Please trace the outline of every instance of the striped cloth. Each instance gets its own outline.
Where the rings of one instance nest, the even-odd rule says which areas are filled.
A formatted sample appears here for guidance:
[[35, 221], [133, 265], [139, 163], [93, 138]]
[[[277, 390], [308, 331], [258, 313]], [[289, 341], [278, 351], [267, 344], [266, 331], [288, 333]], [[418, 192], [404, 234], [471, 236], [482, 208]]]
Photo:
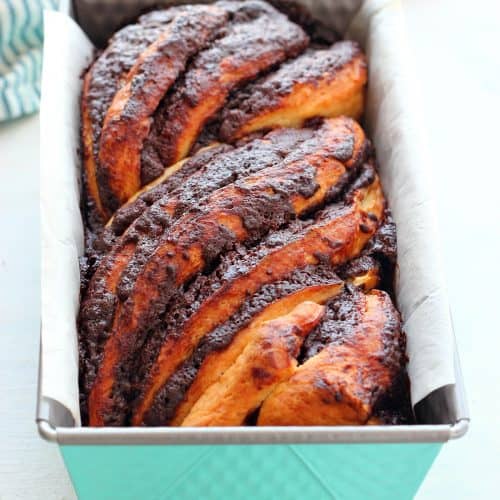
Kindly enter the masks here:
[[43, 9], [57, 9], [58, 0], [0, 0], [0, 122], [35, 112], [39, 108], [43, 33], [42, 19], [43, 15]]

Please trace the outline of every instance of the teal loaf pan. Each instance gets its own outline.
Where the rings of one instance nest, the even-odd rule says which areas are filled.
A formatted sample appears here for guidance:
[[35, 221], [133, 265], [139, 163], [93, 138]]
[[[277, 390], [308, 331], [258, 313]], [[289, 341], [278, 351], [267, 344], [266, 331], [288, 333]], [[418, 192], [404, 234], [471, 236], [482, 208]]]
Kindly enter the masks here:
[[[413, 497], [446, 440], [461, 437], [467, 431], [468, 423], [460, 373], [456, 384], [436, 391], [414, 408], [419, 420], [434, 419], [434, 423], [409, 426], [324, 427], [210, 428], [92, 428], [74, 427], [71, 415], [56, 401], [40, 397], [37, 422], [40, 434], [46, 440], [58, 443], [66, 466], [79, 499], [90, 499], [260, 499], [409, 499]], [[438, 417], [452, 418], [454, 423], [435, 423]]]
[[[79, 75], [90, 59], [90, 49], [84, 61], [71, 44], [82, 34], [72, 34], [66, 16], [74, 17], [91, 39], [98, 42], [106, 39], [119, 24], [152, 3], [167, 3], [156, 0], [119, 0], [93, 0], [62, 0], [60, 9], [64, 15], [52, 13], [49, 25], [61, 28], [47, 33], [45, 49], [50, 57], [44, 61], [44, 71], [54, 70], [49, 81], [42, 83], [41, 138], [42, 176], [42, 240], [48, 227], [50, 240], [44, 240], [42, 255], [42, 325], [37, 425], [42, 438], [58, 444], [78, 497], [84, 500], [117, 499], [302, 499], [404, 499], [413, 497], [444, 443], [466, 433], [469, 421], [461, 375], [449, 319], [447, 302], [443, 299], [444, 313], [441, 317], [425, 317], [425, 328], [433, 329], [447, 339], [449, 357], [442, 362], [451, 367], [451, 383], [441, 383], [415, 400], [414, 409], [418, 425], [406, 426], [322, 427], [156, 428], [88, 428], [79, 426], [75, 313], [78, 298], [70, 279], [78, 280], [78, 248], [81, 242], [78, 190], [74, 189], [73, 207], [63, 196], [53, 196], [54, 189], [63, 194], [77, 185], [79, 165], [75, 155], [78, 133], [78, 90], [70, 96], [66, 89], [79, 82]], [[415, 172], [407, 169], [408, 157], [392, 156], [392, 144], [418, 141], [418, 135], [409, 127], [382, 133], [377, 132], [379, 106], [385, 113], [389, 97], [395, 95], [406, 104], [414, 102], [399, 91], [404, 81], [395, 77], [389, 82], [376, 79], [385, 71], [371, 66], [366, 125], [377, 149], [384, 186], [395, 216], [400, 221], [406, 221], [391, 164], [397, 163], [396, 175], [405, 179], [405, 197]], [[400, 43], [392, 34], [378, 33], [376, 38], [369, 33], [381, 25], [366, 18], [365, 34], [359, 37], [372, 61], [375, 54]], [[397, 19], [398, 1], [369, 0], [374, 20], [385, 8], [393, 10], [391, 20]], [[408, 225], [403, 233], [398, 232], [403, 256], [418, 242], [417, 235], [409, 232], [415, 225]], [[63, 234], [64, 217], [69, 214], [76, 216], [76, 223], [68, 233]], [[325, 0], [313, 2], [323, 19], [328, 11], [320, 8], [337, 3]], [[411, 161], [426, 164], [416, 154], [425, 148], [416, 147]], [[54, 113], [54, 99], [65, 104], [60, 113]], [[415, 343], [409, 342], [409, 359], [416, 358]], [[424, 266], [434, 265], [433, 254], [422, 258]], [[408, 277], [404, 263], [400, 262], [400, 281]], [[338, 31], [343, 31], [348, 21], [333, 24]], [[382, 88], [383, 99], [372, 100], [378, 88]], [[45, 193], [44, 175], [50, 179], [50, 190]], [[411, 207], [416, 216], [421, 205], [417, 204]], [[418, 385], [409, 370], [412, 387]], [[347, 17], [340, 11], [334, 21]], [[54, 174], [58, 162], [65, 166]], [[431, 242], [435, 236], [424, 235]], [[405, 239], [411, 244], [404, 249]]]
[[187, 500], [210, 499], [298, 499], [408, 499], [412, 498], [440, 449], [440, 443], [408, 444], [281, 445], [147, 446], [62, 446], [61, 451], [79, 499], [183, 499]]

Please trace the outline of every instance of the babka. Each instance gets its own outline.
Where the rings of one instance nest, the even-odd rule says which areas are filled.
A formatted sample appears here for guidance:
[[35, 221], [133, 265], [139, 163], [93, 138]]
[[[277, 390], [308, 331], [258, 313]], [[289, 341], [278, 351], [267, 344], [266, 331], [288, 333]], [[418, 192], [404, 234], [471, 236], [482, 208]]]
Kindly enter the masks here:
[[362, 118], [367, 74], [367, 59], [356, 42], [326, 40], [316, 35], [323, 30], [262, 0], [221, 0], [208, 5], [181, 5], [151, 12], [116, 33], [84, 74], [81, 102], [82, 173], [84, 189], [82, 210], [86, 228], [86, 252], [81, 261], [82, 287], [79, 326], [81, 413], [85, 424], [92, 426], [356, 425], [411, 422], [404, 337], [399, 314], [393, 302], [392, 280], [396, 258], [396, 232], [378, 175], [374, 149], [358, 121]]

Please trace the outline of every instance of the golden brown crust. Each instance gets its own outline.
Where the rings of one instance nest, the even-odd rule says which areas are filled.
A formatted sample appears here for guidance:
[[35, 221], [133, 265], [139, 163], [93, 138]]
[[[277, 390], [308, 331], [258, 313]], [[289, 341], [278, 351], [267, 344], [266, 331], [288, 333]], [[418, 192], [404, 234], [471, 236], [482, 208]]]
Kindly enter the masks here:
[[101, 185], [101, 196], [104, 202], [104, 209], [108, 217], [116, 209], [130, 198], [141, 187], [141, 168], [140, 161], [143, 142], [149, 133], [152, 115], [162, 98], [184, 69], [188, 60], [216, 36], [220, 28], [227, 20], [227, 13], [218, 7], [210, 6], [192, 6], [177, 15], [156, 40], [142, 52], [124, 79], [123, 85], [115, 95], [106, 115], [100, 139], [99, 162], [99, 178], [108, 185]]
[[225, 36], [214, 41], [211, 47], [201, 53], [194, 59], [185, 75], [179, 80], [170, 96], [163, 102], [155, 117], [155, 125], [142, 153], [143, 168], [157, 170], [153, 165], [157, 163], [169, 165], [188, 155], [203, 126], [224, 104], [231, 90], [278, 63], [301, 52], [308, 45], [308, 38], [301, 28], [293, 23], [266, 3], [256, 0], [238, 3], [223, 2], [219, 4], [231, 10], [232, 20], [228, 25]]
[[[328, 285], [321, 285], [306, 287], [272, 303], [254, 317], [249, 325], [236, 333], [229, 346], [222, 350], [215, 351], [207, 356], [200, 367], [195, 379], [189, 388], [182, 402], [178, 407], [171, 425], [181, 425], [184, 419], [191, 409], [205, 392], [235, 361], [248, 344], [257, 336], [263, 323], [268, 322], [289, 314], [302, 303], [307, 302], [322, 305], [342, 290], [343, 286], [341, 282]], [[136, 418], [133, 423], [141, 423]]]
[[271, 165], [294, 159], [298, 160], [312, 154], [330, 156], [343, 162], [349, 168], [356, 168], [360, 165], [367, 153], [368, 143], [359, 125], [352, 120], [340, 118], [335, 120], [325, 120], [323, 124], [315, 128], [289, 129], [277, 129], [267, 134], [260, 140], [250, 141], [232, 151], [232, 146], [213, 144], [199, 150], [194, 156], [180, 161], [165, 170], [161, 176], [140, 190], [125, 203], [108, 222], [98, 244], [98, 251], [108, 251], [116, 241], [137, 218], [167, 194], [172, 193], [171, 201], [176, 200], [174, 210], [179, 214], [179, 205], [190, 206], [198, 206], [206, 196], [215, 190], [239, 178]]
[[385, 202], [377, 177], [368, 187], [364, 187], [354, 192], [352, 204], [340, 211], [326, 216], [326, 220], [314, 225], [300, 238], [269, 254], [247, 273], [229, 282], [204, 302], [203, 306], [193, 315], [175, 338], [168, 337], [162, 347], [155, 366], [151, 370], [134, 417], [135, 422], [141, 421], [153, 402], [155, 395], [172, 374], [178, 365], [189, 356], [200, 339], [216, 325], [225, 321], [244, 299], [248, 293], [253, 293], [263, 285], [277, 280], [285, 276], [292, 270], [321, 261], [337, 265], [357, 256], [376, 229], [383, 212]]
[[[83, 423], [94, 426], [149, 425], [211, 426], [256, 424], [265, 425], [375, 424], [399, 421], [395, 402], [404, 391], [405, 346], [399, 317], [388, 296], [374, 287], [391, 292], [396, 254], [395, 231], [376, 172], [371, 145], [354, 119], [362, 115], [367, 74], [366, 58], [355, 42], [343, 41], [329, 47], [312, 32], [311, 48], [302, 16], [285, 9], [285, 16], [268, 0], [219, 0], [209, 5], [189, 5], [151, 12], [115, 35], [84, 76], [81, 106], [81, 141], [86, 199], [89, 248], [82, 262], [82, 300], [79, 317], [80, 379]], [[189, 152], [219, 142], [189, 158]]]
[[[236, 333], [231, 342], [226, 348], [213, 351], [203, 360], [194, 379], [175, 412], [175, 416], [169, 424], [173, 426], [180, 425], [191, 408], [205, 391], [235, 360], [245, 346], [254, 336], [254, 330], [264, 321], [269, 321], [275, 317], [285, 315], [298, 304], [306, 301], [324, 304], [340, 293], [343, 287], [341, 283], [332, 283], [328, 285], [305, 286], [300, 290], [274, 302], [255, 315], [249, 325]], [[347, 281], [367, 292], [376, 287], [380, 280], [379, 267], [375, 262], [373, 266], [354, 276], [348, 278]]]
[[365, 56], [353, 41], [340, 42], [325, 50], [311, 50], [291, 61], [283, 64], [278, 70], [250, 84], [236, 94], [223, 111], [220, 136], [223, 140], [232, 141], [259, 130], [279, 127], [301, 127], [306, 120], [315, 117], [333, 117], [344, 115], [359, 119], [363, 111], [364, 99], [364, 90], [367, 80], [367, 68]]
[[107, 48], [94, 62], [85, 75], [81, 99], [82, 119], [82, 142], [83, 164], [85, 174], [89, 208], [92, 212], [89, 218], [95, 224], [104, 222], [99, 215], [103, 212], [98, 185], [97, 166], [98, 146], [102, 127], [107, 110], [117, 90], [123, 83], [124, 78], [142, 51], [155, 40], [176, 15], [186, 7], [178, 6], [142, 16], [137, 24], [130, 25], [117, 32], [110, 40]]
[[386, 349], [393, 344], [398, 345], [401, 334], [399, 316], [387, 294], [378, 290], [372, 290], [368, 295], [358, 294], [356, 300], [356, 306], [360, 314], [360, 321], [355, 327], [352, 337], [339, 344], [331, 344], [300, 366], [292, 377], [278, 386], [262, 404], [257, 425], [362, 425], [367, 423], [373, 412], [378, 397], [389, 390], [401, 368], [401, 363], [391, 363]]
[[182, 423], [182, 426], [231, 426], [242, 425], [249, 414], [256, 409], [277, 384], [289, 378], [295, 370], [298, 356], [303, 339], [318, 323], [324, 313], [324, 307], [313, 302], [301, 302], [288, 314], [255, 326], [249, 341], [234, 362], [203, 394], [194, 405]]

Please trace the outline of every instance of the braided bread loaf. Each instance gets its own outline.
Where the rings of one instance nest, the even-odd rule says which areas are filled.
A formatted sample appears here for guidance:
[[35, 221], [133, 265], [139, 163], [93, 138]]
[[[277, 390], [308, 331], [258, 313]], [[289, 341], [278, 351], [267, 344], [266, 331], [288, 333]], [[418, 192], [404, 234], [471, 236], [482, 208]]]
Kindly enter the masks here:
[[354, 42], [342, 41], [329, 45], [312, 44], [305, 30], [263, 0], [222, 0], [209, 5], [179, 6], [146, 14], [116, 34], [85, 74], [82, 95], [82, 151], [88, 233], [86, 258], [82, 262], [82, 296], [79, 324], [81, 406], [84, 419], [89, 425], [311, 425], [362, 424], [408, 420], [404, 344], [399, 315], [389, 296], [396, 253], [395, 229], [380, 185], [372, 148], [357, 120], [362, 116], [367, 72], [366, 58]]

